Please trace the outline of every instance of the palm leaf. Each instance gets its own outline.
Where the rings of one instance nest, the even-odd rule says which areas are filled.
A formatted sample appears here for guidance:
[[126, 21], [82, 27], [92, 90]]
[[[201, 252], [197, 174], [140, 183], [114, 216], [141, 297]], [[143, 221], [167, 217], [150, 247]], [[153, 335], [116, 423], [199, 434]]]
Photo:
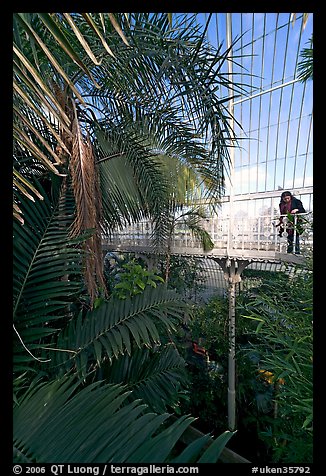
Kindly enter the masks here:
[[[25, 84], [29, 86], [38, 99], [45, 104], [48, 109], [59, 119], [64, 121], [65, 126], [69, 126], [70, 120], [61, 106], [55, 99], [52, 92], [44, 81], [44, 80], [36, 69], [28, 60], [20, 50], [13, 44], [13, 50], [18, 61], [15, 61], [16, 71]], [[32, 76], [34, 82], [30, 81]], [[51, 105], [55, 104], [56, 109]]]
[[309, 41], [309, 46], [305, 48], [302, 49], [300, 53], [300, 59], [297, 68], [298, 77], [301, 82], [305, 82], [311, 79], [312, 81], [313, 77], [313, 36], [312, 36]]
[[198, 239], [205, 252], [212, 250], [214, 248], [214, 244], [211, 238], [209, 233], [207, 231], [203, 226], [203, 219], [207, 218], [205, 211], [200, 207], [196, 207], [183, 214], [181, 218], [184, 222], [186, 226], [190, 230], [194, 237]]
[[24, 13], [16, 13], [15, 17], [25, 32], [34, 39], [38, 46], [45, 54], [49, 62], [54, 69], [65, 82], [72, 90], [76, 96], [81, 102], [83, 105], [84, 101], [78, 90], [68, 76], [54, 55], [45, 44], [43, 40], [33, 28], [31, 24]]
[[[75, 379], [68, 377], [51, 382], [33, 385], [24, 395], [14, 407], [13, 416], [14, 440], [14, 462], [45, 463], [142, 463], [165, 463], [171, 460], [172, 453], [182, 434], [194, 419], [188, 416], [181, 417], [172, 424], [167, 424], [168, 414], [160, 415], [148, 412], [147, 407], [138, 400], [131, 403], [125, 403], [129, 394], [122, 386], [109, 384], [104, 385], [100, 382], [78, 389]], [[193, 451], [183, 452], [183, 457], [178, 459], [182, 462], [191, 461], [194, 452], [198, 456], [198, 447]], [[219, 449], [212, 454], [206, 453], [205, 461], [216, 462]], [[202, 448], [207, 441], [206, 437], [201, 439]]]
[[159, 286], [155, 288], [147, 287], [142, 294], [124, 300], [112, 299], [104, 303], [98, 308], [87, 312], [85, 319], [80, 312], [78, 319], [74, 318], [58, 337], [56, 348], [67, 352], [55, 352], [52, 362], [53, 365], [64, 365], [68, 370], [72, 363], [83, 376], [87, 375], [90, 366], [97, 362], [99, 366], [102, 359], [107, 358], [111, 361], [126, 353], [131, 354], [133, 342], [139, 347], [151, 347], [155, 344], [160, 344], [160, 335], [159, 330], [161, 326], [169, 331], [176, 331], [176, 325], [175, 320], [181, 320], [186, 307], [181, 298], [174, 291], [166, 290], [164, 286]]
[[[189, 18], [186, 26], [183, 18], [178, 19], [172, 30], [166, 14], [134, 13], [126, 21], [125, 14], [67, 14], [30, 14], [18, 13], [14, 15], [16, 64], [14, 79], [15, 101], [22, 102], [32, 108], [36, 104], [55, 115], [59, 125], [70, 135], [70, 121], [68, 99], [72, 92], [80, 102], [79, 114], [85, 118], [86, 106], [80, 93], [88, 97], [93, 111], [98, 108], [107, 122], [123, 128], [124, 134], [128, 124], [134, 124], [138, 139], [144, 140], [144, 133], [139, 127], [146, 122], [148, 131], [158, 139], [160, 151], [177, 157], [197, 172], [203, 181], [207, 193], [216, 200], [221, 196], [224, 182], [224, 169], [228, 162], [228, 145], [233, 135], [229, 125], [229, 114], [222, 99], [215, 94], [220, 86], [242, 91], [243, 86], [231, 84], [229, 78], [221, 72], [223, 63], [230, 58], [218, 48], [214, 53], [207, 43], [205, 36], [196, 22], [195, 15]], [[17, 130], [17, 140], [39, 160], [47, 159], [34, 138], [33, 145]], [[143, 196], [147, 201], [145, 208], [151, 207], [151, 200], [159, 190], [157, 186], [150, 192], [153, 181], [143, 180], [136, 185], [148, 190]], [[49, 78], [54, 76], [65, 92], [66, 104], [61, 103], [53, 92]], [[155, 220], [157, 235], [167, 235], [163, 220]], [[131, 162], [134, 170], [139, 168], [144, 179], [142, 164], [148, 164], [142, 155], [141, 160]], [[155, 199], [156, 217], [161, 215], [160, 199]], [[118, 209], [115, 209], [114, 223], [119, 222]], [[213, 138], [210, 146], [203, 145], [209, 136]], [[127, 48], [121, 43], [121, 38], [131, 46]], [[114, 51], [115, 58], [107, 54], [110, 43], [109, 51]], [[34, 75], [40, 88], [35, 88]], [[111, 209], [108, 205], [107, 216]], [[105, 31], [105, 40], [101, 30]], [[86, 124], [95, 127], [86, 120]]]
[[85, 64], [81, 60], [78, 52], [72, 47], [71, 43], [71, 39], [67, 37], [66, 33], [62, 27], [61, 29], [60, 23], [53, 18], [50, 14], [46, 13], [38, 13], [38, 15], [42, 21], [65, 52], [67, 53], [74, 63], [78, 64], [80, 67], [92, 81], [94, 81], [92, 75], [90, 71]]
[[[13, 311], [15, 327], [22, 341], [31, 348], [40, 348], [39, 340], [56, 331], [54, 322], [60, 320], [67, 312], [67, 307], [81, 291], [82, 283], [79, 278], [83, 270], [81, 250], [75, 246], [86, 238], [78, 237], [74, 240], [68, 239], [69, 228], [72, 222], [74, 206], [73, 198], [63, 190], [57, 204], [51, 202], [40, 184], [33, 184], [45, 200], [33, 203], [22, 194], [19, 195], [19, 202], [25, 218], [24, 227], [14, 222], [14, 259], [13, 263], [14, 275], [13, 289], [14, 303]], [[15, 359], [27, 362], [31, 360], [31, 356], [25, 355], [20, 343], [17, 344]], [[66, 214], [62, 214], [61, 210], [64, 206]]]
[[115, 226], [120, 226], [131, 221], [137, 221], [145, 216], [151, 216], [155, 222], [164, 221], [164, 211], [168, 204], [167, 183], [162, 170], [149, 154], [142, 141], [138, 139], [134, 131], [112, 125], [104, 130], [102, 123], [95, 128], [95, 132], [99, 147], [98, 153], [101, 179], [101, 186], [103, 205], [103, 225], [108, 233]]
[[126, 354], [113, 361], [109, 368], [106, 369], [105, 374], [108, 374], [107, 381], [111, 383], [120, 383], [125, 385], [127, 389], [133, 390], [131, 397], [134, 399], [140, 398], [153, 410], [159, 412], [165, 412], [167, 404], [171, 405], [176, 398], [178, 390], [186, 377], [184, 372], [185, 366], [185, 362], [174, 346], [170, 344], [162, 348], [158, 347], [154, 352], [150, 349], [134, 349], [131, 355]]

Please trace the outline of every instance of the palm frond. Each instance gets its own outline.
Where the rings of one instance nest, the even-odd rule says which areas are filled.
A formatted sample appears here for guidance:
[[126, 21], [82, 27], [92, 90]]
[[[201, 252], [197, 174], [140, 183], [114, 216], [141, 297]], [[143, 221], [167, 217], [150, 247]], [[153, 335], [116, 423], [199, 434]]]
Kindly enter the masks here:
[[197, 206], [199, 207], [193, 207], [189, 210], [183, 213], [178, 217], [177, 222], [183, 222], [185, 226], [189, 229], [195, 238], [198, 239], [202, 247], [205, 252], [212, 250], [214, 248], [214, 244], [212, 240], [210, 235], [204, 227], [203, 224], [203, 220], [207, 218], [206, 212], [203, 207]]
[[[28, 36], [33, 38], [34, 41], [38, 48], [40, 48], [45, 55], [49, 63], [54, 70], [64, 81], [72, 90], [76, 96], [82, 104], [84, 103], [83, 99], [78, 90], [68, 76], [58, 60], [55, 55], [50, 51], [45, 42], [34, 28], [26, 14], [22, 13], [16, 13], [15, 16], [22, 29]], [[42, 96], [40, 96], [41, 102], [42, 100]]]
[[[111, 118], [121, 117], [133, 121], [135, 128], [143, 127], [145, 120], [152, 137], [159, 139], [161, 151], [170, 155], [175, 154], [188, 164], [201, 170], [201, 174], [206, 177], [212, 195], [215, 189], [215, 197], [221, 196], [224, 170], [229, 165], [228, 146], [234, 144], [234, 135], [230, 128], [230, 113], [225, 104], [231, 98], [221, 98], [215, 93], [222, 86], [237, 93], [244, 92], [246, 85], [231, 83], [229, 77], [222, 72], [224, 62], [237, 60], [228, 56], [228, 50], [222, 54], [220, 47], [214, 51], [208, 44], [194, 17], [187, 18], [187, 29], [179, 21], [171, 31], [165, 14], [152, 15], [146, 14], [132, 14], [135, 19], [135, 26], [129, 27], [125, 22], [124, 27], [136, 47], [123, 49], [114, 63], [115, 67], [104, 58], [101, 67], [97, 70], [98, 80], [102, 85], [101, 92], [94, 89], [90, 83], [82, 83], [91, 101], [98, 109], [102, 117]], [[211, 137], [210, 147], [208, 137]]]
[[112, 360], [126, 353], [130, 355], [134, 342], [139, 347], [150, 347], [161, 342], [159, 329], [163, 326], [166, 331], [176, 331], [176, 321], [182, 319], [185, 308], [182, 298], [173, 291], [166, 290], [164, 286], [159, 286], [155, 288], [147, 287], [142, 294], [122, 300], [112, 298], [96, 309], [87, 312], [84, 319], [81, 312], [77, 318], [73, 319], [58, 337], [56, 348], [64, 351], [54, 353], [51, 365], [63, 365], [67, 370], [73, 365], [81, 375], [86, 376], [92, 366], [96, 363], [99, 367], [104, 359]]
[[[14, 226], [14, 259], [13, 263], [14, 275], [13, 289], [14, 305], [13, 313], [15, 326], [19, 335], [25, 344], [31, 349], [40, 349], [40, 340], [56, 331], [55, 322], [61, 319], [66, 313], [66, 308], [81, 291], [82, 285], [80, 278], [83, 271], [81, 250], [75, 246], [86, 238], [78, 236], [74, 241], [68, 237], [69, 228], [73, 220], [74, 204], [73, 198], [66, 190], [62, 190], [61, 195], [56, 203], [52, 203], [40, 185], [36, 183], [33, 185], [44, 198], [43, 201], [32, 202], [18, 192], [19, 204], [25, 219], [23, 227], [15, 221]], [[16, 346], [15, 361], [28, 364], [32, 358], [26, 354], [19, 341]], [[64, 207], [65, 214], [61, 213]]]
[[[169, 414], [157, 414], [148, 412], [147, 407], [138, 400], [126, 404], [129, 393], [121, 385], [103, 384], [101, 381], [78, 390], [75, 378], [67, 377], [56, 381], [32, 386], [14, 407], [13, 415], [14, 425], [14, 462], [45, 463], [167, 463], [176, 458], [175, 449], [182, 434], [195, 419], [189, 416], [182, 416], [172, 423], [168, 422]], [[204, 446], [207, 442], [207, 435], [201, 438], [178, 457], [178, 461], [183, 463], [192, 462], [194, 457], [205, 462], [216, 462], [222, 449], [232, 433], [228, 431], [221, 441], [215, 442], [204, 451]]]
[[96, 127], [95, 132], [99, 147], [98, 151], [103, 207], [103, 227], [105, 232], [109, 234], [115, 227], [124, 225], [131, 222], [136, 222], [145, 217], [150, 217], [156, 226], [163, 230], [168, 206], [168, 185], [167, 178], [159, 164], [154, 160], [142, 139], [135, 135], [135, 131], [120, 127], [111, 124], [109, 128]]
[[[211, 444], [203, 454], [201, 449], [201, 445], [204, 440], [209, 441], [210, 438], [208, 434], [196, 440], [187, 446], [177, 457], [172, 460], [172, 463], [181, 463], [185, 461], [192, 462], [204, 463], [208, 463], [217, 462], [223, 450], [228, 442], [235, 433], [227, 430], [217, 437]], [[200, 457], [197, 459], [197, 455]]]
[[133, 349], [131, 356], [126, 354], [113, 361], [109, 368], [106, 369], [107, 381], [111, 383], [120, 383], [126, 386], [127, 390], [132, 390], [131, 399], [140, 398], [152, 409], [157, 412], [165, 412], [167, 404], [171, 405], [176, 400], [177, 394], [181, 384], [185, 381], [185, 362], [173, 345], [170, 344], [162, 348], [158, 346], [154, 351], [150, 349]]
[[309, 47], [305, 48], [302, 49], [300, 53], [300, 59], [297, 67], [298, 77], [301, 82], [305, 82], [311, 79], [312, 81], [313, 77], [313, 36], [312, 36], [309, 41]]

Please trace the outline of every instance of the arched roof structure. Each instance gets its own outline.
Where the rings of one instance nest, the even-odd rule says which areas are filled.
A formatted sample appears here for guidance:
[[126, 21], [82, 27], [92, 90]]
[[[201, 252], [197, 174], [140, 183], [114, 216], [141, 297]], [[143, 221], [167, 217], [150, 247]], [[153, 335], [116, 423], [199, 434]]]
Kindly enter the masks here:
[[[234, 59], [228, 66], [234, 81], [241, 84], [250, 83], [249, 93], [234, 99], [230, 106], [236, 121], [234, 126], [235, 134], [238, 139], [239, 147], [232, 150], [232, 164], [230, 178], [227, 187], [223, 214], [230, 216], [230, 203], [232, 207], [232, 215], [235, 220], [260, 216], [266, 211], [274, 220], [274, 214], [278, 214], [278, 207], [281, 192], [288, 189], [303, 202], [307, 212], [313, 209], [313, 139], [313, 100], [312, 81], [300, 82], [298, 67], [303, 49], [308, 47], [313, 34], [312, 25], [314, 15], [302, 13], [213, 13], [211, 19], [212, 24], [207, 31], [209, 41], [216, 46], [222, 41], [233, 45], [231, 55]], [[208, 14], [198, 14], [202, 21], [207, 21]]]

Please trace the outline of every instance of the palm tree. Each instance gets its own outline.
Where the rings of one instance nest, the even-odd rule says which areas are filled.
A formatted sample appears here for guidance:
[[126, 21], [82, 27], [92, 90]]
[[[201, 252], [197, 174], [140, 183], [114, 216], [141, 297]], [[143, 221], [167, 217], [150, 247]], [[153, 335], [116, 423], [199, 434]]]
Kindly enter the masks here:
[[[228, 52], [214, 51], [206, 44], [204, 35], [192, 16], [186, 25], [182, 16], [172, 30], [165, 14], [134, 14], [127, 18], [121, 14], [30, 14], [14, 14], [14, 132], [15, 136], [14, 193], [18, 189], [32, 196], [39, 194], [31, 185], [25, 170], [27, 164], [30, 174], [50, 172], [60, 177], [70, 175], [76, 203], [76, 215], [73, 230], [74, 235], [88, 228], [94, 228], [95, 234], [86, 244], [90, 252], [86, 280], [90, 294], [94, 299], [98, 283], [103, 286], [100, 259], [100, 226], [110, 230], [143, 216], [150, 216], [154, 222], [156, 234], [164, 239], [168, 232], [165, 226], [165, 211], [167, 207], [166, 182], [154, 158], [158, 152], [172, 155], [193, 169], [205, 184], [206, 194], [216, 201], [223, 192], [225, 168], [228, 164], [228, 144], [233, 136], [228, 125], [229, 112], [223, 104], [231, 98], [220, 98], [215, 93], [222, 84], [236, 91], [241, 88], [231, 84], [221, 72], [221, 65], [226, 61]], [[19, 202], [14, 199], [14, 216], [22, 220]], [[125, 175], [129, 180], [118, 180]], [[204, 143], [209, 138], [209, 148]]]
[[[229, 98], [219, 98], [216, 93], [222, 84], [235, 92], [243, 87], [231, 84], [221, 71], [222, 64], [227, 60], [228, 52], [214, 51], [206, 44], [205, 35], [193, 17], [179, 16], [172, 29], [166, 14], [16, 13], [14, 17], [14, 256], [15, 399], [15, 459], [27, 461], [83, 461], [76, 448], [89, 448], [83, 454], [86, 461], [167, 461], [180, 433], [193, 419], [185, 417], [156, 435], [166, 416], [154, 416], [131, 395], [153, 396], [164, 386], [158, 398], [146, 398], [156, 409], [162, 409], [177, 390], [176, 380], [177, 370], [164, 380], [162, 376], [167, 368], [182, 367], [178, 354], [165, 345], [160, 356], [156, 348], [164, 334], [171, 332], [183, 309], [180, 298], [161, 287], [130, 301], [116, 302], [109, 298], [98, 309], [94, 304], [98, 295], [107, 295], [102, 273], [101, 234], [147, 217], [153, 221], [155, 236], [163, 241], [169, 236], [168, 217], [171, 212], [168, 175], [157, 159], [159, 155], [169, 156], [188, 167], [202, 185], [207, 199], [217, 201], [223, 192], [225, 170], [228, 164], [228, 147], [233, 136], [228, 124], [229, 114], [224, 105]], [[139, 370], [145, 356], [152, 361], [153, 370], [162, 369], [160, 383], [148, 377], [149, 385], [140, 389], [136, 376], [130, 388], [131, 397], [120, 384], [128, 384], [128, 373], [118, 376], [112, 365], [124, 359], [124, 366]], [[204, 440], [196, 443], [180, 455], [179, 461], [188, 461], [189, 457], [214, 461], [232, 433], [227, 432], [202, 456]], [[140, 427], [144, 439], [137, 444], [131, 439], [133, 452], [123, 452], [127, 435], [139, 434]], [[114, 422], [119, 431], [112, 441], [107, 437], [107, 430]], [[68, 430], [78, 419], [80, 423], [73, 436]], [[97, 404], [88, 410], [89, 391]], [[137, 349], [153, 349], [139, 358]], [[48, 440], [41, 438], [50, 426], [52, 430]], [[67, 439], [58, 444], [66, 430]], [[36, 411], [40, 418], [32, 423]], [[103, 371], [107, 383], [101, 383]]]

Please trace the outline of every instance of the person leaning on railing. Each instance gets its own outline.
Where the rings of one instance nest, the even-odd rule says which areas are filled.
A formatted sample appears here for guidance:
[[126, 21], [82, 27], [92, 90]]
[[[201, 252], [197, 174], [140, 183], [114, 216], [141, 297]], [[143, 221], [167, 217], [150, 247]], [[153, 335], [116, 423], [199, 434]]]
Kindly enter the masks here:
[[288, 244], [287, 249], [287, 253], [292, 253], [294, 246], [294, 234], [295, 236], [295, 254], [300, 254], [300, 250], [299, 237], [303, 230], [300, 221], [299, 216], [296, 221], [293, 216], [297, 214], [305, 213], [305, 210], [301, 201], [292, 195], [290, 191], [284, 191], [281, 195], [281, 200], [279, 204], [280, 215], [279, 222], [276, 226], [280, 226], [279, 235], [281, 237], [284, 231], [283, 220], [283, 216], [286, 216], [288, 219], [286, 224], [287, 240]]

